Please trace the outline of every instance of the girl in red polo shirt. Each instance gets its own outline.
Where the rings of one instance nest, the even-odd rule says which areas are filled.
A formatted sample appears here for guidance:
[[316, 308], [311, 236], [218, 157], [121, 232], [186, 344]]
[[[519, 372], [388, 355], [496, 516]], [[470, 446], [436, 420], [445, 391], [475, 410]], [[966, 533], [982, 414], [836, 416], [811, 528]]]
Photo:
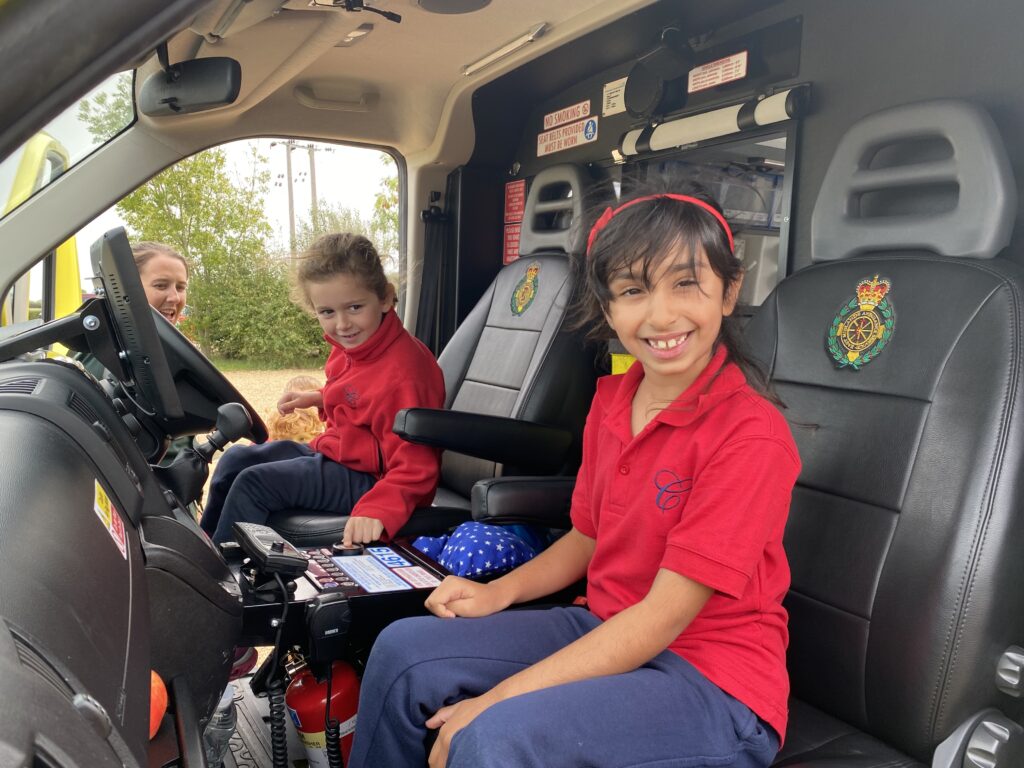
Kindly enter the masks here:
[[[637, 361], [627, 373], [600, 380], [584, 432], [583, 459], [572, 502], [572, 529], [538, 557], [488, 585], [449, 576], [426, 600], [433, 617], [412, 618], [391, 625], [376, 642], [364, 678], [351, 766], [552, 766], [769, 766], [781, 743], [787, 722], [787, 615], [781, 603], [789, 585], [789, 571], [781, 539], [800, 462], [788, 426], [765, 392], [765, 382], [739, 350], [731, 320], [743, 276], [728, 222], [707, 197], [666, 193], [640, 196], [604, 211], [590, 232], [584, 270], [587, 289], [582, 308], [588, 318], [611, 328]], [[541, 598], [587, 576], [588, 607], [500, 612], [510, 605]]]
[[437, 449], [405, 442], [391, 431], [396, 412], [407, 407], [441, 408], [444, 403], [444, 381], [439, 366], [430, 351], [404, 329], [394, 309], [394, 289], [386, 277], [378, 253], [370, 241], [361, 235], [339, 232], [318, 238], [297, 261], [297, 298], [318, 320], [331, 349], [325, 368], [326, 383], [321, 390], [284, 392], [277, 406], [283, 415], [300, 408], [317, 408], [326, 424], [324, 431], [307, 444], [284, 439], [259, 445], [231, 447], [217, 463], [201, 525], [216, 544], [233, 539], [233, 522], [265, 523], [272, 512], [293, 508], [350, 515], [342, 536], [345, 544], [370, 542], [396, 533], [417, 506], [431, 503], [440, 471]]

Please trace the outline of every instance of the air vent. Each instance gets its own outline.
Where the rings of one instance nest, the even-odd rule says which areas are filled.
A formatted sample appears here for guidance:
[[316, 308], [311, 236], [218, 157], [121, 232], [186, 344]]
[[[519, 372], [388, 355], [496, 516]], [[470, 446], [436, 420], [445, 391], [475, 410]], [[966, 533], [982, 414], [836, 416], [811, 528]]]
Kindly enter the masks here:
[[0, 393], [26, 394], [30, 395], [33, 394], [40, 381], [39, 377], [18, 377], [0, 381]]
[[22, 636], [12, 628], [10, 634], [13, 639], [19, 659], [24, 667], [32, 671], [49, 684], [70, 702], [73, 698], [74, 692], [62, 676], [50, 662]]
[[81, 397], [76, 393], [72, 393], [68, 401], [68, 407], [86, 422], [90, 425], [99, 420], [98, 416], [91, 406]]

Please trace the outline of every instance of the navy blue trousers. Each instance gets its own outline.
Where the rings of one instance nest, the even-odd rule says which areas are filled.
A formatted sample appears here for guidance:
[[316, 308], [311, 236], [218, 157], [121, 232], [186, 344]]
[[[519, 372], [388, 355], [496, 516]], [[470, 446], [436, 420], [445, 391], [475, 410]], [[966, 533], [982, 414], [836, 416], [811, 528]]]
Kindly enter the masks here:
[[256, 445], [234, 446], [227, 450], [217, 463], [200, 525], [216, 544], [233, 540], [232, 525], [236, 521], [265, 524], [271, 513], [288, 509], [297, 509], [347, 515], [358, 500], [376, 481], [373, 475], [353, 470], [311, 450], [306, 444], [283, 440]]
[[[766, 768], [778, 751], [778, 737], [746, 706], [717, 688], [680, 656], [667, 651], [633, 672], [561, 685], [508, 699], [489, 708], [452, 739], [447, 768], [513, 768], [531, 766], [621, 766]], [[601, 622], [583, 607], [542, 610], [515, 610], [475, 619], [406, 618], [387, 627], [374, 645], [362, 683], [355, 740], [348, 768], [421, 768], [426, 762], [429, 741], [425, 721], [444, 705], [484, 693], [500, 681], [574, 641]]]

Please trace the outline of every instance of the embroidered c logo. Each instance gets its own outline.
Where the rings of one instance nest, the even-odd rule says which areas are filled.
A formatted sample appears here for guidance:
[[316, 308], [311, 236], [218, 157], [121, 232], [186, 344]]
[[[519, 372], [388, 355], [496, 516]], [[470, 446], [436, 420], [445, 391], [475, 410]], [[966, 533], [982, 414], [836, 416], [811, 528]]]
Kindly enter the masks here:
[[654, 484], [658, 491], [655, 501], [656, 506], [664, 513], [675, 508], [680, 504], [682, 494], [689, 492], [692, 487], [692, 478], [681, 479], [673, 472], [667, 469], [663, 469], [658, 471], [654, 477]]

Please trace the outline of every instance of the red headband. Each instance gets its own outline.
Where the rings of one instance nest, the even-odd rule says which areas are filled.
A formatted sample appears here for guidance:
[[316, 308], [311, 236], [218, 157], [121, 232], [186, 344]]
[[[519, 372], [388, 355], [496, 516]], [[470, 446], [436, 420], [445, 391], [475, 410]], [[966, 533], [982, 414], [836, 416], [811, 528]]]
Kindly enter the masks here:
[[734, 252], [734, 240], [732, 232], [724, 216], [713, 206], [701, 199], [686, 195], [666, 193], [640, 197], [629, 201], [613, 209], [609, 206], [594, 224], [588, 236], [586, 253], [589, 257], [592, 245], [596, 237], [607, 225], [613, 217], [625, 209], [644, 201], [666, 198], [695, 205], [713, 215], [720, 224], [726, 233], [731, 251]]

